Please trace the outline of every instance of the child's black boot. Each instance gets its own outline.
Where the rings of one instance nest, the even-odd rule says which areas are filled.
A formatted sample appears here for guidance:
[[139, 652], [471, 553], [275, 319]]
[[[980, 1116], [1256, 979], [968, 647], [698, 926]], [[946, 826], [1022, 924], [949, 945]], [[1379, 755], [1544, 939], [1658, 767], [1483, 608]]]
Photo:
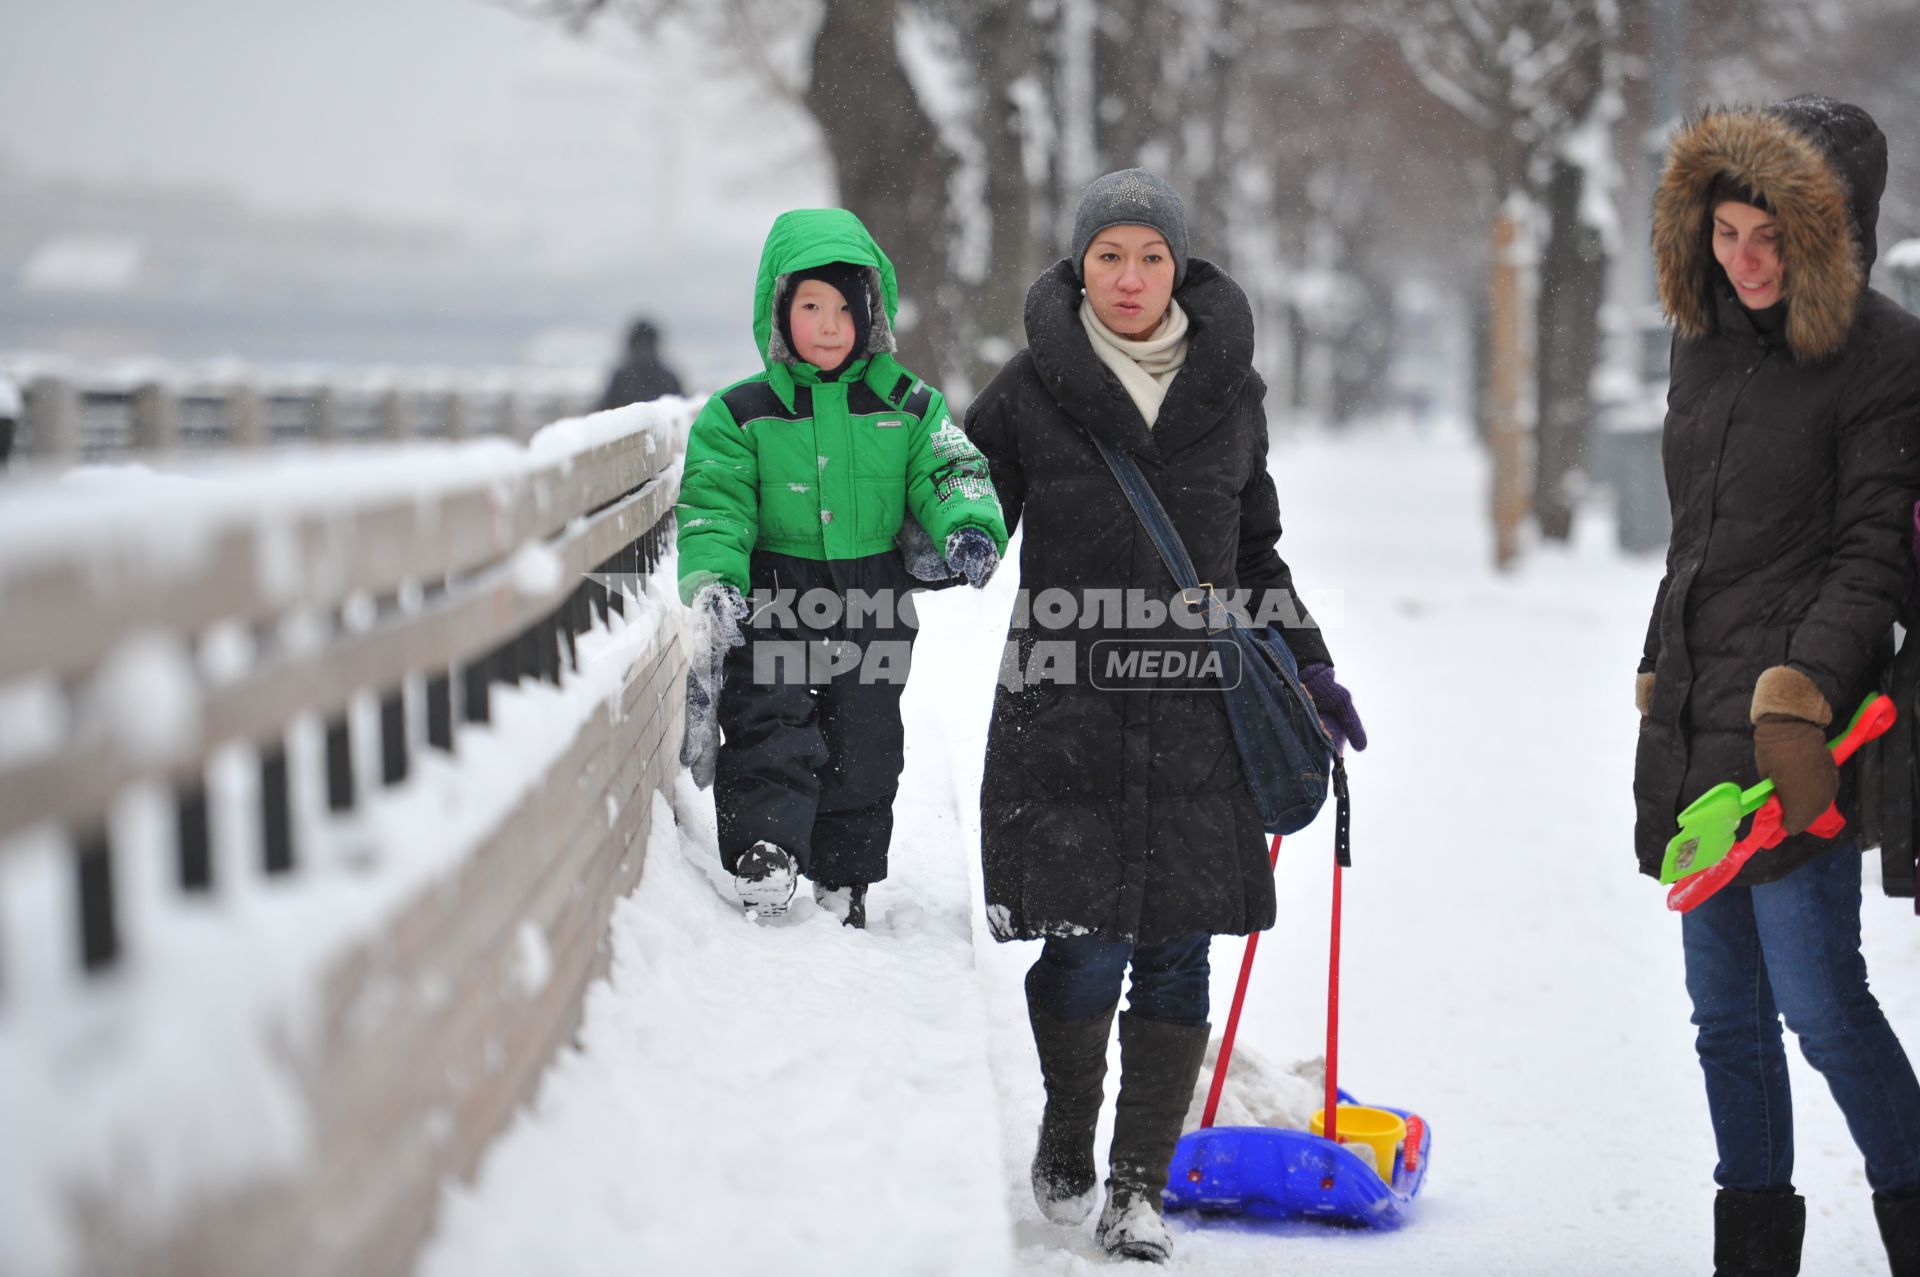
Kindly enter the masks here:
[[795, 891], [797, 867], [793, 856], [786, 850], [763, 840], [740, 855], [734, 870], [736, 886], [745, 910], [763, 921], [784, 915]]
[[869, 884], [859, 883], [842, 887], [816, 882], [813, 887], [816, 901], [821, 907], [834, 914], [844, 926], [860, 929], [866, 928], [866, 895]]

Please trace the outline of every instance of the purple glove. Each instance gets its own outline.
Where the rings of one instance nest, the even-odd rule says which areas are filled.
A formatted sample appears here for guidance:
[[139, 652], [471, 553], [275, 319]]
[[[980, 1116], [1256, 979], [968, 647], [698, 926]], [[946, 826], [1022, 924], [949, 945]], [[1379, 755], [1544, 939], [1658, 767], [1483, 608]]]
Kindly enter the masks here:
[[1332, 736], [1337, 753], [1344, 753], [1346, 744], [1350, 740], [1356, 750], [1364, 750], [1368, 743], [1366, 732], [1354, 706], [1351, 694], [1336, 680], [1334, 667], [1324, 664], [1312, 664], [1299, 670], [1300, 680], [1312, 699], [1319, 715]]

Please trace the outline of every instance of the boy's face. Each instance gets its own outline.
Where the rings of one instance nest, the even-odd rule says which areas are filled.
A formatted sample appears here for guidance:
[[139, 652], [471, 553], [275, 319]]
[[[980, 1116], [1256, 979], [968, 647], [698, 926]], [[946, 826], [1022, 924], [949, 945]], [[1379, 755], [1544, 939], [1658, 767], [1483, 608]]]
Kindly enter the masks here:
[[817, 279], [807, 279], [800, 283], [790, 304], [789, 324], [798, 357], [823, 370], [832, 370], [846, 361], [856, 333], [851, 309], [844, 296], [833, 286]]

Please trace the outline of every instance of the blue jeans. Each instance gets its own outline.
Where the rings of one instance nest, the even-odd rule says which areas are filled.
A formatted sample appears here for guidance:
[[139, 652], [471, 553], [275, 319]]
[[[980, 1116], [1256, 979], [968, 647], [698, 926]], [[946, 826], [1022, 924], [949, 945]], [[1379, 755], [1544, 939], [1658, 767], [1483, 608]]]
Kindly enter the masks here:
[[1861, 855], [1850, 846], [1819, 858], [1780, 880], [1752, 887], [1727, 887], [1681, 919], [1688, 990], [1719, 1157], [1714, 1179], [1723, 1188], [1750, 1192], [1790, 1188], [1794, 1154], [1789, 1080], [1780, 1019], [1798, 1036], [1804, 1057], [1825, 1079], [1864, 1158], [1868, 1183], [1877, 1193], [1920, 1193], [1920, 1089], [1913, 1068], [1870, 990], [1860, 949]]
[[1046, 938], [1040, 957], [1025, 977], [1029, 1005], [1056, 1020], [1082, 1020], [1101, 1013], [1118, 1003], [1123, 977], [1131, 960], [1132, 974], [1128, 997], [1129, 1012], [1147, 1019], [1190, 1025], [1205, 1025], [1209, 1009], [1209, 935], [1201, 934], [1141, 947], [1094, 937]]

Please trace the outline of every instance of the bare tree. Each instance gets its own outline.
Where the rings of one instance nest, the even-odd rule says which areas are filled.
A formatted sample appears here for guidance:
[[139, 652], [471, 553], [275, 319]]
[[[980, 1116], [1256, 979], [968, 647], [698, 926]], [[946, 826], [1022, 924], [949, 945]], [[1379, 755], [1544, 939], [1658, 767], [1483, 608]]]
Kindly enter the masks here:
[[[644, 36], [656, 35], [663, 23], [681, 23], [732, 59], [758, 90], [794, 105], [815, 123], [833, 163], [841, 202], [865, 222], [896, 265], [902, 285], [901, 350], [903, 361], [932, 375], [955, 346], [952, 319], [955, 311], [947, 249], [951, 236], [949, 190], [957, 159], [917, 94], [896, 47], [904, 4], [893, 0], [509, 0], [518, 11], [584, 31], [600, 20], [622, 20]], [[798, 59], [781, 54], [799, 39]]]
[[[903, 293], [903, 354], [909, 363], [941, 377], [960, 400], [1020, 343], [1022, 300], [1028, 283], [1060, 249], [1073, 204], [1083, 183], [1111, 168], [1150, 162], [1187, 191], [1197, 222], [1224, 230], [1232, 176], [1225, 159], [1229, 98], [1256, 6], [1253, 0], [629, 0], [506, 0], [520, 11], [582, 30], [601, 20], [621, 20], [648, 36], [670, 21], [684, 25], [730, 58], [762, 90], [792, 104], [814, 122], [832, 159], [841, 203], [861, 215], [899, 266]], [[931, 57], [966, 88], [961, 118], [937, 119], [909, 70]], [[813, 32], [792, 58], [795, 33]]]
[[[1607, 155], [1607, 147], [1568, 150], [1578, 131], [1605, 125], [1595, 114], [1613, 112], [1609, 89], [1619, 17], [1611, 0], [1402, 0], [1376, 13], [1427, 91], [1478, 127], [1486, 141], [1498, 212], [1492, 230], [1491, 339], [1488, 344], [1488, 435], [1495, 453], [1496, 557], [1504, 565], [1517, 555], [1517, 531], [1530, 503], [1542, 516], [1542, 531], [1563, 538], [1571, 531], [1572, 511], [1566, 479], [1581, 453], [1590, 400], [1587, 385], [1598, 352], [1600, 286], [1607, 263], [1599, 226], [1583, 231], [1581, 213], [1590, 201], [1588, 161]], [[1536, 375], [1529, 375], [1536, 348], [1543, 356]], [[1541, 266], [1535, 295], [1529, 267]], [[1531, 318], [1525, 312], [1536, 295], [1540, 303]]]

